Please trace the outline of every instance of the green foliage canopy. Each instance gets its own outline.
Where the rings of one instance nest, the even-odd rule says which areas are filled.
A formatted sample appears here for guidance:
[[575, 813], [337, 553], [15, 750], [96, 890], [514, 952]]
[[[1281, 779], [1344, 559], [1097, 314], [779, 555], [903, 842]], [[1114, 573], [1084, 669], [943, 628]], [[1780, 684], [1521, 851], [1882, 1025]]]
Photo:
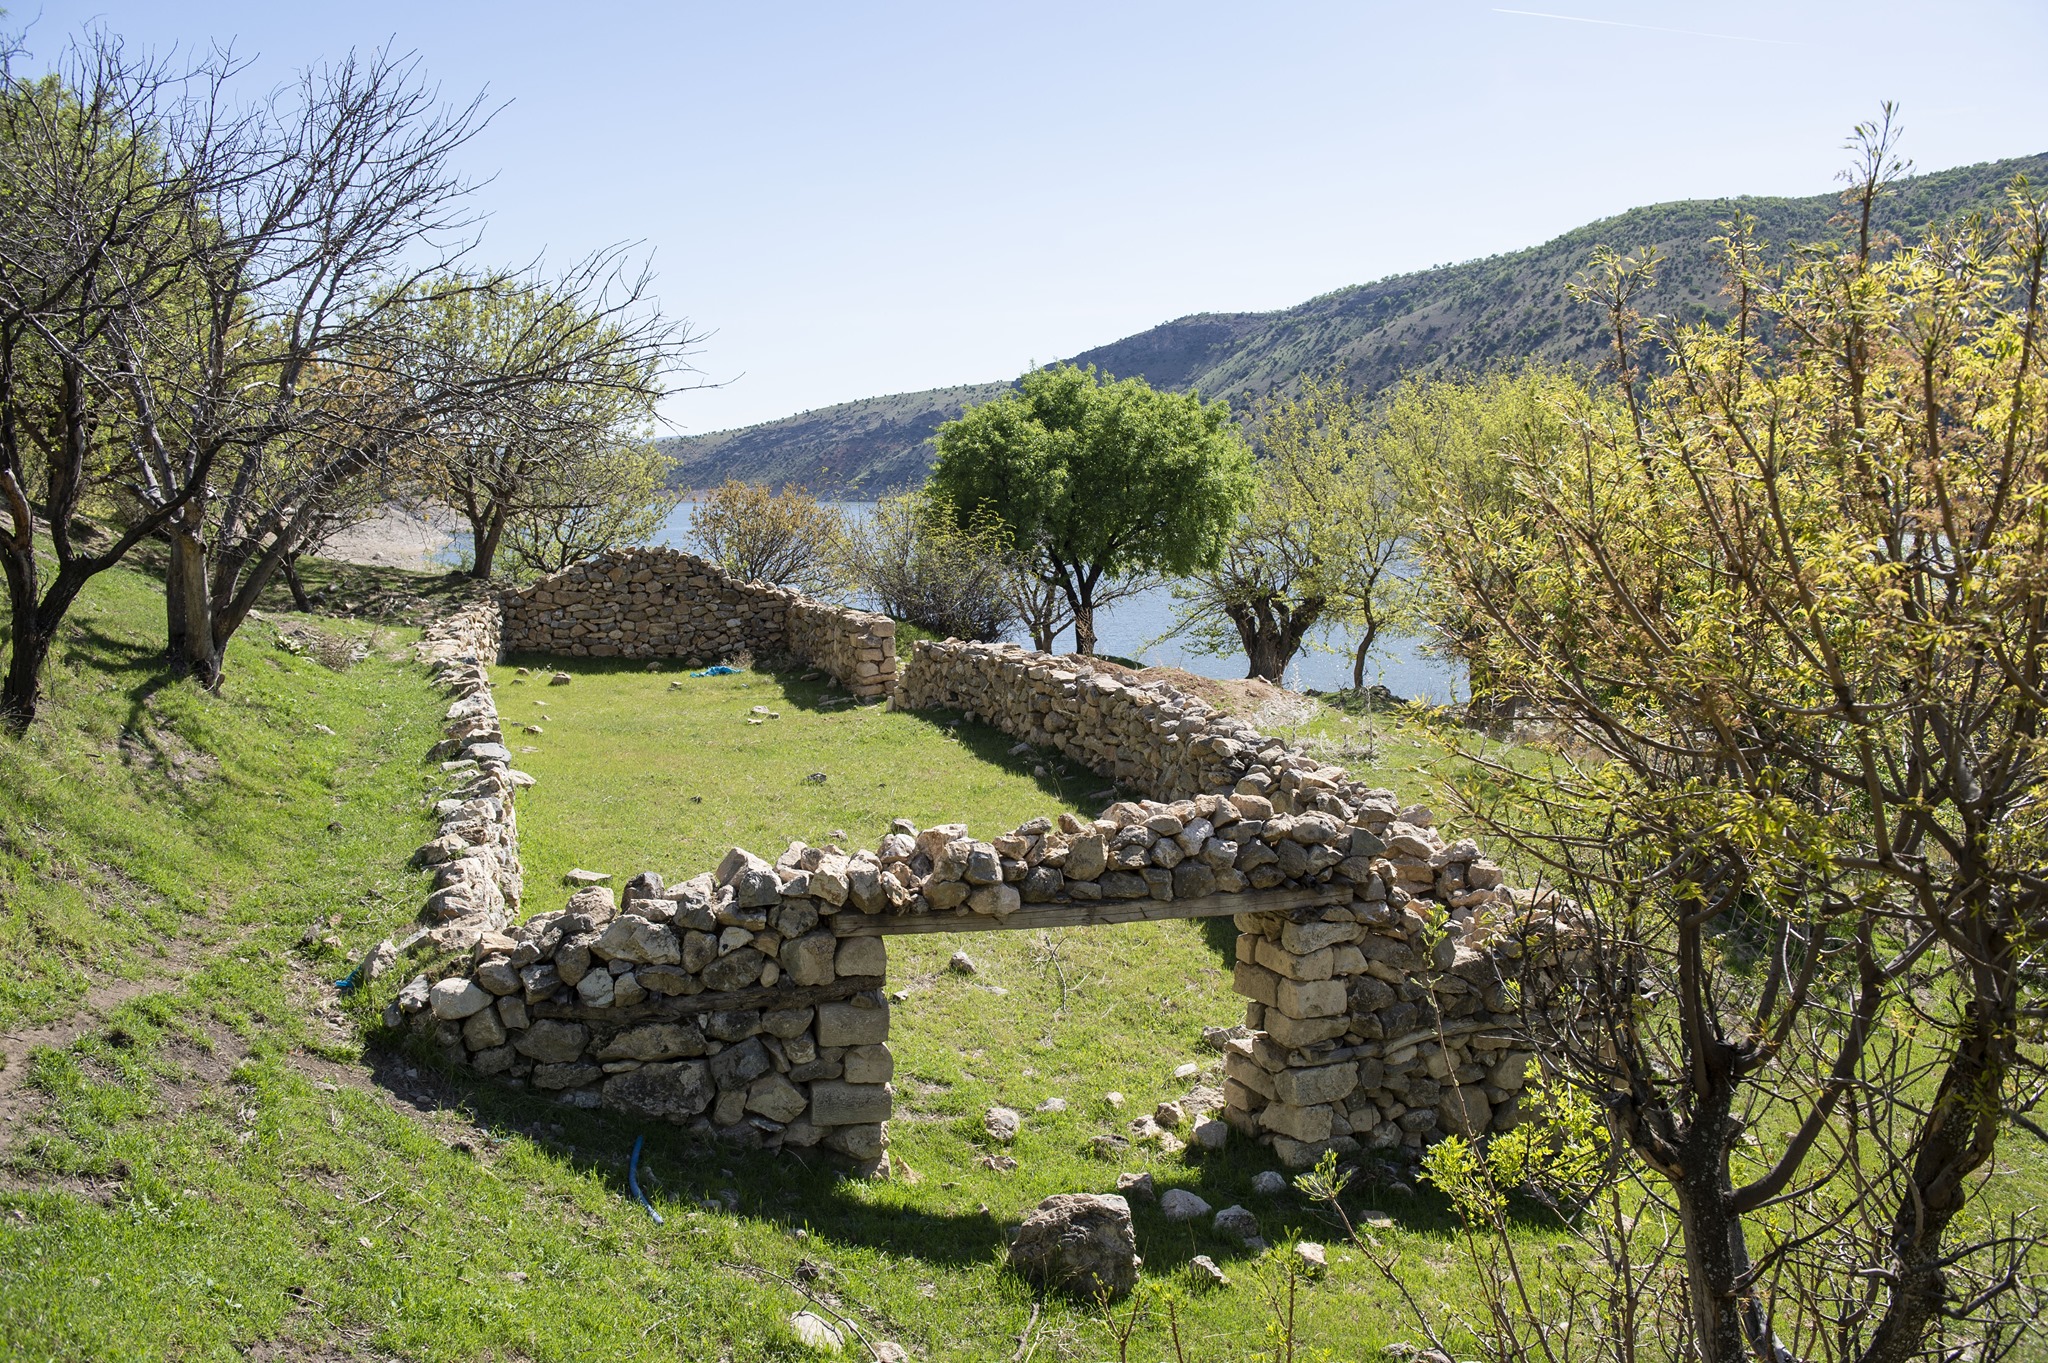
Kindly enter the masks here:
[[1067, 596], [1076, 618], [1077, 649], [1086, 654], [1094, 649], [1093, 609], [1104, 581], [1143, 572], [1190, 573], [1216, 564], [1236, 516], [1253, 494], [1251, 454], [1230, 424], [1228, 403], [1160, 392], [1137, 379], [1105, 382], [1091, 369], [1063, 366], [1024, 375], [1016, 391], [976, 407], [941, 428], [930, 490], [950, 506], [962, 526], [992, 515], [1018, 544], [1036, 549], [1039, 573]]

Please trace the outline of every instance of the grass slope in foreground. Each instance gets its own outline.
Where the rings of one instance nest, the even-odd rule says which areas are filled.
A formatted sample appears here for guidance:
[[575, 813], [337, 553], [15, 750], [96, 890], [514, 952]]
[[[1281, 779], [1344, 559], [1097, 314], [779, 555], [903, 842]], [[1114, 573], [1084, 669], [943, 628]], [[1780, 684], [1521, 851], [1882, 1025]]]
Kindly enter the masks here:
[[[148, 577], [113, 572], [98, 581], [59, 662], [49, 712], [27, 744], [0, 750], [8, 1028], [52, 1024], [0, 1074], [0, 1353], [10, 1358], [780, 1359], [805, 1357], [786, 1322], [812, 1295], [921, 1359], [1008, 1359], [1092, 1359], [1115, 1353], [1093, 1312], [1033, 1293], [1001, 1268], [1008, 1222], [1049, 1192], [1111, 1188], [1121, 1167], [1256, 1209], [1269, 1238], [1331, 1235], [1297, 1199], [1253, 1197], [1259, 1153], [1093, 1160], [1088, 1140], [1188, 1088], [1171, 1071], [1190, 1060], [1215, 1070], [1198, 1028], [1237, 1016], [1217, 940], [1190, 922], [1054, 935], [998, 934], [894, 944], [900, 1103], [892, 1181], [846, 1182], [822, 1161], [743, 1153], [438, 1072], [422, 1059], [378, 1050], [372, 1029], [396, 980], [340, 1005], [330, 982], [370, 940], [406, 927], [426, 884], [402, 862], [426, 833], [441, 773], [423, 760], [445, 702], [401, 655], [407, 632], [274, 615], [236, 643], [225, 696], [207, 697], [157, 671], [161, 600]], [[608, 861], [653, 845], [626, 815], [658, 816], [674, 871], [705, 864], [727, 837], [769, 848], [783, 835], [871, 837], [886, 817], [963, 814], [988, 829], [1060, 807], [1078, 783], [1044, 786], [990, 734], [932, 718], [816, 709], [803, 684], [750, 675], [667, 694], [665, 679], [585, 668], [573, 686], [504, 688], [508, 713], [532, 695], [564, 710], [526, 759], [544, 778], [522, 810], [535, 908], [548, 906], [562, 861]], [[1199, 1225], [1171, 1225], [1137, 1209], [1148, 1281], [1188, 1295], [1182, 1329], [1203, 1361], [1270, 1355], [1261, 1267]], [[1301, 1338], [1342, 1358], [1406, 1337], [1387, 1293], [1353, 1255], [1339, 1251], [1328, 1279], [1302, 1293]], [[1353, 1206], [1382, 1206], [1421, 1292], [1458, 1296], [1443, 1213], [1433, 1200], [1366, 1190]], [[308, 625], [373, 642], [366, 659], [340, 672], [275, 647], [276, 632]], [[995, 1101], [1031, 1114], [1014, 1147], [988, 1144], [979, 1117]], [[625, 1196], [625, 1156], [643, 1134], [642, 1181], [668, 1220], [658, 1227]], [[1236, 1285], [1197, 1294], [1187, 1260], [1213, 1254]], [[1163, 1317], [1141, 1322], [1133, 1348], [1163, 1353]], [[975, 954], [976, 976], [942, 968], [955, 944]], [[782, 710], [782, 719], [746, 726], [752, 703]]]

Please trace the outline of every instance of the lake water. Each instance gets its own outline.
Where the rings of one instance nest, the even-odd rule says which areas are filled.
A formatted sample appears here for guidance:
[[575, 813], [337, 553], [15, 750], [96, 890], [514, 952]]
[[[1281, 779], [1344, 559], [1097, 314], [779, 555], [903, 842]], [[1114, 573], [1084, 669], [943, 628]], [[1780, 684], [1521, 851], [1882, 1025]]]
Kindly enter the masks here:
[[[1192, 653], [1181, 639], [1159, 640], [1173, 626], [1174, 606], [1170, 585], [1160, 587], [1097, 611], [1098, 651], [1220, 679], [1241, 678], [1247, 674], [1247, 659], [1241, 652], [1222, 657]], [[1385, 685], [1398, 695], [1445, 703], [1464, 699], [1462, 669], [1424, 652], [1417, 638], [1385, 637], [1367, 663], [1366, 682]], [[1350, 686], [1353, 635], [1331, 630], [1289, 664], [1285, 683], [1292, 689], [1334, 690]], [[658, 542], [672, 547], [692, 549], [689, 528], [692, 507], [685, 503], [670, 517]], [[873, 503], [831, 503], [856, 525], [872, 513]], [[1056, 640], [1056, 652], [1073, 649], [1071, 627]], [[1010, 641], [1029, 645], [1029, 636], [1018, 630]]]

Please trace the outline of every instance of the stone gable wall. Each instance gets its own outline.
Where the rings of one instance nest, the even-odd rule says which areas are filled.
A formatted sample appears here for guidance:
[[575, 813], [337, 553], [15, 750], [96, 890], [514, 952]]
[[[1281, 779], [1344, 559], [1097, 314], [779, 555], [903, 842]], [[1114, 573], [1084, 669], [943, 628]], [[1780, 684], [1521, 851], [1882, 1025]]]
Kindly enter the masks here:
[[670, 548], [632, 548], [595, 556], [506, 596], [504, 604], [504, 650], [580, 657], [679, 658], [706, 665], [744, 653], [794, 656], [828, 673], [860, 699], [887, 696], [896, 682], [894, 624], [888, 617], [814, 601], [790, 589], [736, 580], [712, 563]]

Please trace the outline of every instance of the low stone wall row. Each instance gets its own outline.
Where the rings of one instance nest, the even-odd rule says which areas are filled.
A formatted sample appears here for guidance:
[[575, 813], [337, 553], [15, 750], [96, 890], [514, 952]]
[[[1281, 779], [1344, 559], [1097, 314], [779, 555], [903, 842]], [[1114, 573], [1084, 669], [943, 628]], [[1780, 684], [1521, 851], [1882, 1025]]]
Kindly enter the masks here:
[[523, 893], [515, 808], [516, 790], [534, 783], [531, 775], [513, 769], [487, 671], [500, 652], [501, 611], [495, 602], [481, 600], [430, 626], [418, 648], [418, 655], [453, 700], [445, 715], [445, 738], [430, 752], [452, 784], [436, 805], [438, 836], [415, 852], [415, 864], [433, 868], [433, 888], [421, 913], [427, 943], [444, 948], [467, 949], [482, 933], [503, 928], [515, 917]]
[[505, 596], [503, 646], [508, 651], [583, 657], [678, 658], [705, 665], [744, 653], [793, 656], [831, 675], [856, 696], [865, 699], [889, 695], [896, 684], [895, 623], [888, 617], [814, 601], [793, 590], [733, 579], [716, 565], [678, 550], [636, 547], [594, 557]]
[[[1224, 1119], [1302, 1168], [1326, 1150], [1419, 1148], [1441, 1132], [1478, 1133], [1511, 1125], [1526, 1052], [1517, 1041], [1516, 975], [1561, 959], [1531, 931], [1530, 896], [1508, 890], [1472, 843], [1445, 844], [1422, 808], [1398, 809], [1384, 791], [1349, 814], [1276, 812], [1270, 798], [1249, 789], [1177, 802], [1119, 802], [1093, 821], [1062, 814], [982, 842], [957, 823], [923, 830], [900, 820], [873, 851], [791, 844], [774, 864], [736, 847], [715, 871], [668, 890], [653, 872], [633, 877], [618, 915], [606, 889], [580, 890], [564, 909], [478, 941], [467, 963], [407, 987], [400, 1009], [456, 1063], [562, 1094], [567, 1101], [675, 1121], [733, 1142], [768, 1147], [825, 1145], [862, 1161], [880, 1157], [892, 1100], [883, 934], [997, 924], [1071, 907], [1079, 913], [1135, 901], [1223, 914], [1241, 902], [1235, 987], [1249, 999], [1245, 1031], [1229, 1042]], [[1286, 911], [1257, 911], [1276, 891], [1302, 901]], [[1467, 900], [1447, 909], [1434, 895]]]
[[901, 709], [953, 708], [1035, 746], [1051, 746], [1102, 776], [1153, 799], [1173, 800], [1204, 792], [1228, 791], [1255, 766], [1263, 766], [1283, 789], [1294, 789], [1301, 775], [1323, 772], [1330, 790], [1349, 780], [1341, 768], [1326, 767], [1198, 699], [1159, 681], [1136, 682], [1078, 659], [1033, 652], [1016, 645], [950, 641], [917, 643], [896, 689], [895, 704]]

